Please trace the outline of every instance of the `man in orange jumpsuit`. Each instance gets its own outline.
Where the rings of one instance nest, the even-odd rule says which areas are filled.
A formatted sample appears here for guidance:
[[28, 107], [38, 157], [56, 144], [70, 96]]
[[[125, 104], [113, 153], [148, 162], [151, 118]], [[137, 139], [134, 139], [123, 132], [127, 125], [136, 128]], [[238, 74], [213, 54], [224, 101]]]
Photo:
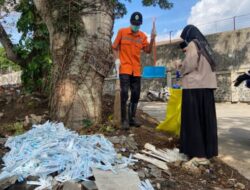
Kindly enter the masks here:
[[[132, 26], [120, 29], [114, 42], [112, 46], [114, 54], [116, 68], [120, 68], [119, 70], [121, 93], [121, 110], [122, 128], [126, 130], [129, 129], [129, 126], [133, 127], [139, 127], [140, 123], [135, 119], [136, 111], [138, 103], [140, 97], [141, 85], [141, 67], [140, 58], [141, 50], [149, 54], [152, 50], [153, 44], [156, 36], [155, 31], [152, 30], [150, 44], [147, 40], [147, 36], [139, 30], [143, 22], [143, 18], [141, 12], [134, 12], [131, 16], [130, 22]], [[131, 91], [131, 95], [130, 102], [128, 106], [128, 120], [127, 117], [127, 111], [126, 106], [128, 98], [128, 92], [129, 88]]]

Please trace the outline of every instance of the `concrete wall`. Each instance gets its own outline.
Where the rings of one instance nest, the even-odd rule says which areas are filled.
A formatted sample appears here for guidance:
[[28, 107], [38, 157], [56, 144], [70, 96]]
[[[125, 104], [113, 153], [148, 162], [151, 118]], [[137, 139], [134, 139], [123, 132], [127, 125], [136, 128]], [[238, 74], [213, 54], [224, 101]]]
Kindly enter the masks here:
[[[239, 88], [235, 88], [232, 84], [236, 77], [240, 74], [250, 69], [250, 28], [229, 32], [220, 33], [207, 36], [209, 42], [215, 52], [215, 57], [217, 64], [217, 70], [218, 88], [216, 92], [216, 100], [219, 102], [250, 102], [250, 89], [246, 88], [243, 83]], [[180, 41], [176, 41], [169, 44], [168, 42], [164, 42], [158, 43], [157, 48], [157, 65], [162, 65], [167, 67], [169, 71], [173, 70], [174, 62], [184, 58], [183, 54], [178, 47]], [[166, 79], [165, 81], [159, 80], [142, 80], [142, 98], [144, 97], [147, 90], [150, 89], [156, 89], [166, 84]], [[153, 65], [153, 58], [152, 54], [148, 55], [143, 54], [141, 59], [143, 65]], [[105, 91], [105, 93], [113, 93], [110, 86]], [[109, 83], [112, 87], [112, 82], [108, 80], [105, 85], [106, 88]]]
[[21, 84], [21, 72], [12, 72], [14, 73], [4, 74], [0, 74], [0, 86], [12, 85], [17, 84]]

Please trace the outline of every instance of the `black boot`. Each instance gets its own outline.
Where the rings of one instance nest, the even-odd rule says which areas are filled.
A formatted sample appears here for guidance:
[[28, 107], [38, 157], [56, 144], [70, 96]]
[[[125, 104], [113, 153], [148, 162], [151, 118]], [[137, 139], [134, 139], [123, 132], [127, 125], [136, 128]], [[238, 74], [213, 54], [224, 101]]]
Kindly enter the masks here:
[[127, 116], [126, 103], [125, 105], [121, 105], [121, 115], [122, 129], [124, 130], [128, 130], [129, 128], [129, 126]]
[[130, 103], [128, 106], [128, 111], [129, 121], [129, 125], [133, 127], [140, 127], [141, 125], [141, 123], [136, 120], [136, 115], [137, 105], [139, 104], [135, 103]]

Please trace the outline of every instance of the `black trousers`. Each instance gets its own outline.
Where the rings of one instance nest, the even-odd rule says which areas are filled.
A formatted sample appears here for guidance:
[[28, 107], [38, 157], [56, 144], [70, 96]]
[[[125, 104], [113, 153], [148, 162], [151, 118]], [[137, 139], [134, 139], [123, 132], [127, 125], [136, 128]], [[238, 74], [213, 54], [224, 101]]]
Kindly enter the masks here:
[[140, 97], [141, 85], [141, 77], [136, 77], [132, 75], [124, 74], [120, 74], [120, 79], [121, 97], [121, 106], [126, 106], [126, 104], [128, 99], [128, 95], [129, 89], [131, 92], [131, 98], [130, 102], [133, 103], [138, 103]]

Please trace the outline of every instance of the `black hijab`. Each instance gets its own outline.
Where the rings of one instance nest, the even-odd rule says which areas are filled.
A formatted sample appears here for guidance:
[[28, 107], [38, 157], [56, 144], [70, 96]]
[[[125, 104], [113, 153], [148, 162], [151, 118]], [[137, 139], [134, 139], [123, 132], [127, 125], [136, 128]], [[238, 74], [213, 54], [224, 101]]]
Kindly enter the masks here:
[[199, 30], [198, 28], [193, 25], [187, 25], [183, 30], [181, 34], [181, 38], [185, 41], [186, 44], [188, 44], [192, 41], [194, 41], [198, 48], [200, 53], [206, 58], [209, 63], [211, 67], [212, 71], [215, 71], [216, 64], [214, 60], [214, 53], [208, 42], [204, 36]]

